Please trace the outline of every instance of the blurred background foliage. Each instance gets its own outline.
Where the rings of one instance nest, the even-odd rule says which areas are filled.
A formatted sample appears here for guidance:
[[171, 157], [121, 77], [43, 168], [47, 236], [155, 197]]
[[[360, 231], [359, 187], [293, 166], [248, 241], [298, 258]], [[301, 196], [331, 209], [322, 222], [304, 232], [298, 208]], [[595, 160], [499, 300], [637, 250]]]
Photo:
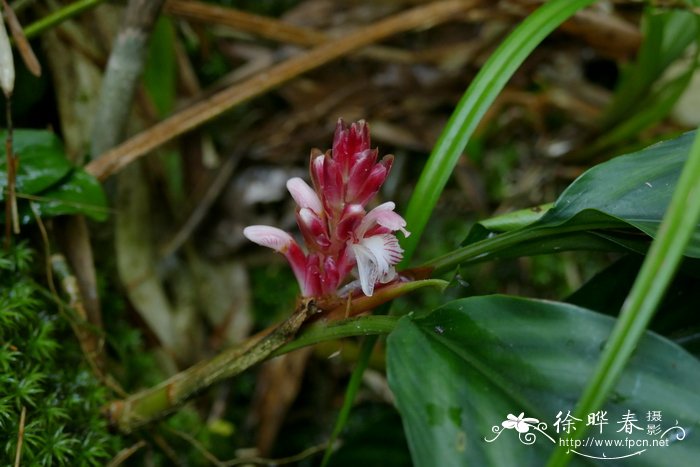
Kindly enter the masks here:
[[[281, 258], [245, 242], [241, 228], [251, 224], [270, 224], [294, 231], [293, 209], [283, 183], [291, 176], [305, 175], [310, 148], [328, 149], [337, 118], [368, 120], [379, 154], [395, 153], [395, 166], [379, 200], [395, 200], [401, 213], [429, 154], [457, 101], [491, 52], [540, 2], [525, 0], [474, 3], [461, 14], [388, 39], [294, 77], [166, 144], [104, 183], [111, 216], [105, 223], [88, 222], [95, 265], [94, 281], [79, 265], [87, 253], [64, 218], [45, 219], [48, 237], [36, 222], [24, 227], [19, 242], [0, 256], [0, 464], [14, 462], [21, 419], [24, 427], [23, 465], [167, 465], [229, 465], [260, 457], [284, 458], [295, 465], [315, 465], [332, 429], [358, 350], [359, 340], [337, 341], [282, 357], [210, 389], [166, 421], [127, 436], [109, 431], [99, 409], [109, 399], [155, 384], [171, 374], [284, 318], [293, 309], [298, 287]], [[592, 165], [620, 153], [681, 132], [700, 123], [700, 81], [696, 77], [697, 48], [689, 46], [699, 35], [691, 8], [679, 2], [601, 1], [562, 26], [526, 60], [481, 122], [435, 210], [415, 258], [416, 264], [457, 247], [479, 219], [550, 202], [574, 179]], [[268, 67], [302, 54], [303, 49], [363, 28], [421, 3], [408, 0], [356, 1], [305, 0], [193, 2], [168, 0], [150, 38], [145, 68], [127, 124], [127, 134], [135, 134], [220, 90], [265, 77]], [[52, 130], [63, 141], [66, 157], [74, 163], [99, 157], [90, 150], [101, 76], [123, 17], [124, 2], [104, 2], [31, 38], [45, 70], [40, 79], [30, 76], [18, 59], [13, 111], [15, 127]], [[614, 253], [567, 253], [496, 261], [463, 268], [445, 293], [449, 298], [499, 293], [563, 300], [611, 263], [635, 271], [639, 264]], [[372, 360], [332, 465], [407, 465], [410, 457], [383, 370], [385, 366], [381, 345]], [[88, 315], [101, 315], [104, 367], [94, 376], [69, 325], [67, 298], [45, 273], [50, 253], [63, 252], [69, 258], [84, 296], [100, 297], [97, 304], [84, 300]], [[22, 0], [11, 3], [25, 26], [63, 9], [71, 2]], [[395, 312], [430, 309], [446, 301], [437, 291], [400, 300]], [[593, 305], [581, 291], [571, 301], [602, 311], [615, 299]], [[262, 15], [267, 21], [250, 28], [251, 15]], [[291, 28], [290, 38], [281, 40], [280, 33]]]

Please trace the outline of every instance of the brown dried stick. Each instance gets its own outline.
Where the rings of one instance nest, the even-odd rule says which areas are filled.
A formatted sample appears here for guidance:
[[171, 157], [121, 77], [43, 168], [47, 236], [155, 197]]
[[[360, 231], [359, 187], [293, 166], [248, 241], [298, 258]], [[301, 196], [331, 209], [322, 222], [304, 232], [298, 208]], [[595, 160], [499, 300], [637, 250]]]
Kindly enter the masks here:
[[89, 163], [85, 168], [88, 172], [102, 180], [114, 174], [133, 161], [178, 136], [216, 117], [238, 104], [263, 93], [300, 75], [360, 48], [384, 39], [397, 33], [421, 27], [426, 28], [451, 19], [478, 4], [480, 0], [448, 0], [414, 8], [398, 14], [355, 32], [321, 45], [307, 52], [289, 59], [241, 83], [234, 85], [211, 96], [177, 113], [135, 136]]
[[222, 25], [260, 37], [280, 42], [308, 46], [321, 44], [328, 39], [324, 33], [290, 24], [286, 22], [233, 9], [196, 1], [182, 0], [170, 0], [165, 4], [164, 11], [169, 14], [195, 21]]
[[[166, 13], [197, 22], [220, 25], [255, 36], [287, 44], [293, 44], [307, 47], [321, 45], [334, 39], [326, 33], [312, 29], [299, 26], [274, 18], [257, 15], [232, 8], [227, 8], [201, 2], [185, 0], [170, 0], [165, 7]], [[370, 46], [358, 53], [361, 56], [381, 61], [388, 61], [406, 63], [414, 61], [415, 57], [408, 51], [401, 49], [379, 46]]]

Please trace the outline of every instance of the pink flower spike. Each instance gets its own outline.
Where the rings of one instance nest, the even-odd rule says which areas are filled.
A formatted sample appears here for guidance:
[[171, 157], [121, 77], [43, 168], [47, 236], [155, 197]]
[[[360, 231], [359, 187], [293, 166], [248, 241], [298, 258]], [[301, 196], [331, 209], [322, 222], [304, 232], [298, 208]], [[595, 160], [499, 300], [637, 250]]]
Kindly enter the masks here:
[[318, 255], [309, 255], [304, 276], [305, 279], [301, 286], [303, 296], [319, 296], [323, 294], [321, 283], [321, 273], [319, 265], [320, 260]]
[[298, 177], [295, 177], [288, 180], [286, 186], [296, 203], [301, 208], [309, 208], [317, 214], [322, 214], [322, 207], [320, 199], [314, 190], [302, 179]]
[[365, 213], [364, 208], [358, 204], [346, 204], [336, 228], [336, 237], [343, 241], [350, 239], [352, 234], [360, 223]]
[[351, 247], [356, 259], [358, 268], [358, 272], [362, 290], [366, 296], [372, 296], [376, 283], [386, 283], [392, 280], [396, 277], [396, 272], [393, 267], [402, 259], [403, 250], [401, 249], [395, 236], [391, 234], [385, 234], [368, 237], [363, 239], [358, 243], [351, 245]]
[[380, 163], [374, 165], [374, 166], [366, 177], [365, 181], [361, 188], [357, 190], [355, 202], [365, 205], [370, 200], [375, 196], [386, 179], [393, 162], [393, 156], [385, 156]]
[[340, 165], [344, 173], [347, 173], [355, 162], [355, 155], [370, 148], [369, 128], [365, 121], [361, 120], [351, 124], [348, 129], [342, 119], [339, 119], [336, 128], [332, 150], [332, 156]]
[[356, 155], [356, 159], [350, 168], [347, 180], [347, 190], [346, 201], [353, 203], [358, 193], [365, 183], [376, 161], [377, 155], [377, 150], [366, 150]]
[[326, 226], [318, 215], [312, 210], [308, 208], [303, 208], [297, 211], [297, 222], [306, 242], [309, 247], [314, 247], [317, 249], [324, 249], [330, 247], [330, 241]]
[[[340, 118], [336, 127], [332, 148], [324, 153], [314, 148], [310, 155], [310, 183], [296, 176], [287, 181], [287, 188], [297, 205], [296, 220], [306, 245], [304, 251], [290, 234], [277, 228], [259, 225], [247, 227], [244, 231], [246, 237], [257, 244], [271, 248], [283, 254], [290, 264], [304, 296], [338, 295], [340, 287], [359, 293], [360, 288], [365, 295], [371, 296], [377, 286], [396, 279], [395, 265], [402, 259], [403, 252], [394, 232], [401, 231], [406, 236], [411, 235], [406, 229], [406, 221], [396, 212], [394, 202], [387, 202], [367, 212], [366, 206], [377, 193], [386, 179], [393, 163], [393, 156], [389, 155], [378, 161], [378, 149], [371, 149], [369, 125], [363, 120], [347, 125]], [[358, 280], [347, 285], [348, 276], [357, 270]]]

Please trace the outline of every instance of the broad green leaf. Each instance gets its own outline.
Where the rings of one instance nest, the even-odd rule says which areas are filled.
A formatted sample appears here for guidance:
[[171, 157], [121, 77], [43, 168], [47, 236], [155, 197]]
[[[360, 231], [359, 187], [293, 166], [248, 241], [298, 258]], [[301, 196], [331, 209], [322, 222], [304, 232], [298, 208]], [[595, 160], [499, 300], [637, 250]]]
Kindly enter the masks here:
[[[633, 228], [648, 236], [655, 237], [667, 208], [694, 139], [696, 132], [689, 132], [677, 138], [662, 142], [633, 153], [621, 156], [593, 167], [580, 176], [561, 194], [552, 207], [539, 218], [535, 215], [514, 216], [511, 223], [496, 222], [497, 226], [518, 226], [518, 219], [534, 219], [531, 223], [495, 236], [485, 227], [489, 223], [478, 224], [467, 237], [462, 247], [424, 264], [440, 272], [460, 264], [472, 263], [515, 254], [538, 254], [547, 252], [545, 248], [524, 249], [523, 245], [549, 245], [551, 250], [582, 249], [586, 245], [564, 240], [574, 232], [595, 231], [597, 235], [606, 239], [613, 250], [623, 247], [636, 252], [644, 252], [644, 239], [630, 235], [629, 229]], [[685, 251], [686, 256], [700, 258], [700, 226], [695, 231]], [[562, 239], [562, 245], [557, 245], [556, 239]], [[597, 242], [597, 246], [603, 246], [604, 242]]]
[[[582, 389], [593, 372], [595, 363], [614, 323], [612, 318], [567, 304], [501, 296], [490, 296], [456, 300], [422, 317], [403, 317], [388, 339], [388, 378], [402, 417], [414, 464], [418, 466], [514, 466], [544, 466], [552, 447], [569, 436], [554, 425], [559, 411], [572, 411]], [[597, 460], [575, 455], [574, 463], [580, 465], [629, 466], [694, 465], [700, 453], [700, 392], [700, 363], [680, 347], [648, 331], [617, 385], [612, 398], [606, 407], [608, 424], [588, 432], [598, 440], [659, 439], [660, 435], [647, 435], [647, 412], [660, 411], [662, 432], [678, 424], [688, 435], [681, 441], [672, 437], [680, 428], [667, 433], [669, 447], [648, 447], [640, 454], [625, 460]], [[522, 412], [548, 425], [528, 431], [537, 437], [531, 445], [524, 444], [515, 430], [502, 428], [508, 414], [518, 415]], [[588, 447], [579, 447], [578, 452], [596, 457], [628, 455], [645, 448]], [[642, 430], [633, 429], [633, 433], [617, 432], [623, 425], [618, 423], [628, 410], [635, 415]]]
[[[696, 133], [692, 144], [662, 221], [658, 229], [658, 235], [654, 240], [622, 308], [593, 373], [587, 383], [574, 411], [580, 417], [600, 409], [613, 391], [639, 346], [647, 328], [667, 290], [700, 223], [700, 197], [698, 193], [700, 174], [700, 133]], [[551, 467], [562, 467], [568, 464], [571, 456], [570, 450], [560, 445], [555, 450], [547, 465]], [[586, 426], [574, 434], [574, 441], [581, 439], [587, 432]]]
[[[46, 217], [69, 214], [82, 214], [98, 221], [103, 221], [107, 219], [109, 212], [106, 198], [101, 185], [94, 177], [81, 170], [74, 170], [69, 177], [57, 185], [44, 192], [40, 193], [33, 201], [36, 210], [42, 217]], [[31, 218], [22, 218], [23, 222], [30, 222]]]
[[[656, 235], [663, 216], [667, 208], [694, 139], [696, 132], [688, 132], [680, 137], [659, 143], [634, 153], [618, 157], [607, 162], [593, 167], [578, 178], [563, 192], [554, 205], [533, 227], [556, 227], [568, 223], [577, 222], [576, 216], [589, 210], [599, 213], [635, 227], [652, 237]], [[685, 254], [694, 257], [700, 257], [700, 227], [695, 233]], [[595, 224], [598, 219], [587, 217], [584, 222]]]
[[[13, 151], [18, 157], [19, 161], [16, 180], [16, 191], [20, 194], [36, 194], [52, 186], [69, 173], [72, 167], [66, 158], [62, 145], [58, 138], [52, 132], [41, 130], [14, 130], [13, 135]], [[6, 132], [2, 131], [0, 135], [0, 201], [4, 200], [4, 195], [7, 184], [7, 164], [5, 144]]]

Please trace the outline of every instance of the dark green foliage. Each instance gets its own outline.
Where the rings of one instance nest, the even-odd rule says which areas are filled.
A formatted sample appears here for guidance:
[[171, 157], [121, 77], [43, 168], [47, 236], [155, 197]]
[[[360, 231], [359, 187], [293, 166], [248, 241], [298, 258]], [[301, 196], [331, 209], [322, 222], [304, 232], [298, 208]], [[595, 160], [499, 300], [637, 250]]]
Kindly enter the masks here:
[[[403, 317], [388, 338], [387, 365], [388, 379], [401, 414], [415, 466], [441, 465], [542, 466], [556, 444], [540, 434], [532, 445], [522, 443], [514, 430], [504, 432], [497, 442], [485, 442], [486, 438], [493, 439], [507, 415], [523, 412], [547, 424], [554, 439], [561, 438], [552, 425], [558, 411], [572, 410], [583, 387], [589, 379], [614, 322], [610, 317], [562, 303], [493, 295], [452, 301], [430, 313]], [[614, 418], [628, 410], [640, 414], [652, 409], [664, 412], [664, 429], [679, 423], [689, 433], [696, 433], [700, 420], [695, 409], [700, 401], [696, 390], [700, 380], [700, 365], [694, 357], [673, 343], [653, 333], [647, 333], [619, 380], [605, 408]], [[700, 450], [700, 439], [690, 435], [682, 441], [664, 448], [650, 449], [633, 459], [613, 461], [616, 466], [667, 466], [669, 458], [680, 465], [692, 464]], [[576, 457], [572, 465], [610, 465], [599, 448], [589, 446], [582, 453], [598, 456], [597, 461]], [[610, 440], [628, 436], [643, 439], [648, 435], [640, 431], [631, 435], [611, 427], [603, 435]], [[416, 361], [431, 362], [416, 371]], [[603, 453], [609, 457], [616, 454], [611, 448]]]
[[354, 409], [349, 419], [341, 439], [342, 443], [340, 447], [334, 454], [331, 465], [336, 467], [364, 465], [401, 466], [410, 465], [410, 456], [399, 415], [393, 407], [382, 404], [364, 404]]
[[284, 265], [280, 263], [263, 268], [256, 268], [251, 271], [254, 302], [253, 310], [257, 324], [263, 327], [270, 326], [289, 314], [293, 310], [298, 292], [298, 286], [291, 271]]
[[93, 376], [84, 361], [77, 342], [67, 323], [53, 304], [46, 299], [47, 295], [30, 277], [31, 252], [22, 244], [0, 254], [0, 389], [0, 465], [11, 465], [15, 459], [22, 409], [26, 410], [21, 465], [27, 466], [60, 465], [73, 466], [102, 465], [116, 453], [119, 439], [108, 433], [106, 421], [98, 411], [107, 399], [106, 391]]
[[[25, 224], [35, 220], [29, 202], [33, 204], [35, 212], [45, 217], [69, 214], [83, 214], [99, 221], [104, 221], [108, 214], [106, 197], [99, 182], [92, 176], [80, 168], [73, 168], [67, 159], [61, 142], [51, 131], [20, 129], [13, 132], [13, 152], [18, 159], [16, 178], [16, 188], [21, 222]], [[0, 201], [4, 200], [7, 183], [7, 162], [4, 143], [0, 148]], [[4, 130], [0, 135], [0, 140], [4, 142], [6, 137]]]

